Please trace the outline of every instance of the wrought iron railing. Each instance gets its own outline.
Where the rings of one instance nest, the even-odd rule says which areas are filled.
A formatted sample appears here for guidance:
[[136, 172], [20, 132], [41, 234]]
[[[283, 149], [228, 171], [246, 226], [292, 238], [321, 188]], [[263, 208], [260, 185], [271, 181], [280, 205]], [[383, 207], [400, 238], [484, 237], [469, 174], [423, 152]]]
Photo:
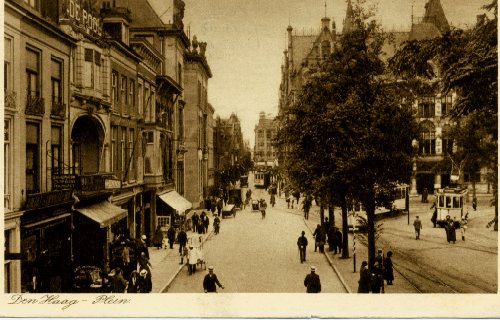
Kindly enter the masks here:
[[16, 109], [16, 102], [17, 94], [15, 91], [9, 90], [5, 90], [4, 95], [5, 104], [5, 108], [14, 109]]
[[39, 92], [28, 92], [27, 96], [25, 113], [29, 115], [43, 115], [45, 111], [44, 108], [44, 100], [41, 96], [40, 98]]
[[66, 113], [66, 106], [62, 101], [61, 97], [53, 97], [52, 100], [51, 111], [51, 115], [60, 117], [64, 117]]

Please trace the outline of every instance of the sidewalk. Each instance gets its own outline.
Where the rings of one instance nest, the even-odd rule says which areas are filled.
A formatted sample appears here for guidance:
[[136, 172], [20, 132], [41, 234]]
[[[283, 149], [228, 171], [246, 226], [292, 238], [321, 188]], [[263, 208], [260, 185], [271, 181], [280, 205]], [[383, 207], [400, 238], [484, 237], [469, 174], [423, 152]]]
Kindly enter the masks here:
[[[169, 248], [165, 249], [158, 249], [155, 247], [149, 247], [150, 261], [152, 265], [152, 293], [161, 293], [167, 290], [175, 278], [182, 270], [187, 263], [187, 258], [185, 257], [182, 264], [180, 264], [179, 244], [174, 244], [173, 250]], [[202, 241], [205, 242], [208, 237], [212, 234], [212, 230], [209, 230], [206, 234], [202, 234]], [[188, 238], [192, 236], [198, 236], [198, 233], [189, 230], [187, 233]]]

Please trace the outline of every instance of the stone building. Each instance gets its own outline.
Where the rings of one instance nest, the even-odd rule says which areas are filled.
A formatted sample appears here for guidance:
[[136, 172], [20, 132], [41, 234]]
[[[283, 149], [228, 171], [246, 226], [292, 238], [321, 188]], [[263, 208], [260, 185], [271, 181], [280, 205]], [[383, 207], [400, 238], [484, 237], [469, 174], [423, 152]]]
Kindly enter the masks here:
[[209, 172], [213, 172], [213, 164], [210, 168], [209, 158], [213, 158], [213, 123], [214, 108], [208, 103], [208, 81], [212, 74], [205, 55], [207, 43], [198, 41], [194, 35], [192, 42], [192, 46], [185, 56], [185, 73], [186, 85], [184, 94], [185, 100], [184, 113], [185, 129], [184, 144], [187, 151], [184, 156], [185, 181], [189, 185], [185, 190], [185, 195], [188, 200], [193, 203], [194, 207], [203, 207], [203, 202], [209, 195]]
[[[415, 194], [420, 193], [425, 188], [432, 192], [437, 189], [446, 187], [450, 182], [451, 168], [444, 170], [437, 165], [452, 150], [453, 142], [449, 134], [453, 124], [448, 116], [449, 111], [453, 108], [456, 97], [455, 92], [445, 96], [437, 94], [418, 98], [413, 104], [414, 114], [420, 126], [420, 133], [416, 145], [418, 149], [418, 156], [413, 167], [413, 175], [410, 185], [410, 193]], [[282, 78], [279, 90], [279, 114], [284, 114], [293, 103], [303, 84], [321, 61], [323, 54], [328, 54], [328, 49], [335, 45], [342, 36], [355, 29], [354, 16], [351, 1], [348, 0], [342, 32], [337, 35], [334, 22], [330, 31], [327, 22], [329, 18], [322, 18], [322, 29], [316, 34], [303, 34], [293, 33], [293, 28], [289, 25], [287, 29], [288, 39], [288, 45], [284, 53], [282, 68]], [[389, 31], [393, 41], [384, 44], [382, 49], [385, 54], [385, 59], [389, 59], [406, 40], [420, 40], [438, 37], [451, 30], [440, 0], [428, 0], [425, 6], [425, 13], [423, 17], [411, 17], [412, 25], [410, 31]], [[481, 169], [481, 172], [465, 174], [462, 178], [466, 184], [475, 179], [477, 191], [486, 193], [489, 189], [486, 179], [486, 169]], [[286, 161], [286, 148], [278, 153], [279, 163]]]
[[[107, 273], [113, 258], [112, 244], [118, 237], [139, 238], [142, 234], [151, 240], [158, 225], [165, 229], [172, 223], [182, 223], [193, 204], [181, 196], [184, 192], [184, 170], [181, 164], [185, 155], [183, 107], [187, 104], [183, 99], [185, 55], [190, 44], [182, 23], [184, 4], [183, 0], [172, 0], [173, 12], [168, 23], [164, 23], [146, 0], [129, 1], [51, 0], [6, 0], [5, 5], [5, 41], [4, 176], [5, 292], [69, 292], [75, 289], [73, 276], [76, 270], [94, 266]], [[208, 117], [212, 118], [214, 110], [207, 104]]]
[[254, 167], [272, 167], [276, 166], [277, 162], [277, 154], [274, 145], [274, 140], [277, 134], [277, 126], [274, 117], [266, 116], [265, 112], [260, 112], [259, 117], [259, 121], [254, 130], [255, 135], [254, 154]]

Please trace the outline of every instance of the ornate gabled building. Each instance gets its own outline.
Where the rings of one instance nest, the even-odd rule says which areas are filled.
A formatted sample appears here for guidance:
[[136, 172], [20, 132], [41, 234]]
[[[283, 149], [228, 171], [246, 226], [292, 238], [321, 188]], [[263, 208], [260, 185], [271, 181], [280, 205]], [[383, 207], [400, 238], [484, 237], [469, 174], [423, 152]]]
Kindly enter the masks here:
[[[453, 142], [450, 136], [451, 128], [453, 124], [448, 115], [456, 100], [456, 93], [451, 93], [446, 96], [435, 94], [419, 98], [413, 103], [414, 113], [416, 118], [420, 124], [420, 132], [418, 142], [419, 154], [418, 159], [413, 168], [414, 172], [411, 182], [411, 194], [421, 193], [424, 188], [431, 192], [437, 189], [448, 186], [450, 182], [451, 170], [444, 170], [437, 165], [452, 150]], [[328, 50], [327, 41], [333, 46], [343, 35], [352, 31], [356, 28], [352, 2], [348, 0], [342, 33], [336, 34], [334, 22], [331, 30], [328, 29], [327, 18], [322, 18], [322, 30], [316, 35], [300, 35], [292, 33], [293, 29], [290, 25], [287, 29], [288, 39], [288, 45], [284, 53], [283, 63], [281, 67], [282, 75], [279, 91], [279, 114], [284, 115], [286, 111], [293, 103], [303, 84], [307, 79], [314, 67], [321, 63], [323, 56]], [[450, 26], [443, 9], [440, 0], [428, 0], [425, 6], [425, 13], [423, 17], [412, 17], [411, 31], [389, 31], [391, 40], [384, 43], [382, 50], [384, 53], [383, 60], [392, 57], [405, 41], [429, 39], [441, 36], [450, 30]], [[490, 188], [486, 178], [485, 168], [481, 172], [464, 174], [462, 178], [466, 184], [474, 180], [478, 192], [489, 192]], [[286, 159], [286, 149], [278, 152], [279, 163], [283, 164]]]

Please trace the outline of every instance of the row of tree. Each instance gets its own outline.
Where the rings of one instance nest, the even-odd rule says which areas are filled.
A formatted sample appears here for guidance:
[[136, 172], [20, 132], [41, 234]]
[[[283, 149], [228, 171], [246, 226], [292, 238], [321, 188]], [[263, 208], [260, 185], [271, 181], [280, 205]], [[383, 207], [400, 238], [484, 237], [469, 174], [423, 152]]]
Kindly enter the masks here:
[[[359, 0], [354, 4], [355, 30], [342, 36], [328, 60], [318, 65], [310, 78], [303, 87], [295, 103], [279, 116], [281, 124], [277, 139], [278, 148], [286, 151], [285, 170], [294, 187], [302, 192], [316, 195], [320, 200], [321, 208], [342, 207], [343, 257], [348, 258], [347, 225], [348, 203], [354, 200], [362, 203], [367, 213], [368, 261], [371, 268], [375, 262], [375, 207], [386, 206], [391, 198], [386, 196], [398, 183], [409, 182], [412, 171], [412, 159], [416, 155], [411, 143], [417, 136], [417, 125], [412, 115], [412, 104], [418, 96], [426, 92], [439, 90], [444, 93], [455, 91], [461, 96], [453, 115], [463, 123], [457, 130], [467, 130], [469, 135], [460, 134], [456, 142], [464, 148], [458, 148], [454, 158], [468, 161], [469, 166], [496, 163], [496, 99], [496, 24], [496, 0], [487, 8], [495, 12], [492, 19], [485, 17], [482, 24], [469, 31], [455, 30], [441, 38], [420, 42], [410, 42], [388, 62], [383, 59], [382, 45], [391, 40], [374, 18], [374, 11], [364, 9], [364, 0]], [[442, 73], [438, 89], [435, 81], [427, 81], [436, 77], [433, 72], [436, 62]], [[461, 71], [456, 70], [457, 62], [463, 66]], [[490, 36], [494, 29], [495, 40]], [[484, 51], [484, 57], [477, 56]], [[475, 100], [475, 95], [482, 97]], [[480, 131], [477, 126], [485, 129]]]

